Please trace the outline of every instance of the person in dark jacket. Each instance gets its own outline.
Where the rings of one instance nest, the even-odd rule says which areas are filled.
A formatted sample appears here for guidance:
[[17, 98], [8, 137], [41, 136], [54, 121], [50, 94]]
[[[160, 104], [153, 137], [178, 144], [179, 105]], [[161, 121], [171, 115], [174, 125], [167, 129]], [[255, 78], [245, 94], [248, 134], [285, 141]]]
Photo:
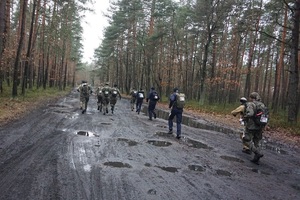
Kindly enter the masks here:
[[155, 120], [156, 119], [156, 115], [157, 116], [155, 112], [155, 109], [157, 102], [160, 98], [154, 87], [151, 87], [150, 91], [147, 97], [146, 102], [150, 102], [148, 104], [148, 108], [149, 120], [152, 120], [152, 114]]
[[143, 101], [145, 98], [145, 93], [143, 89], [141, 87], [137, 94], [136, 105], [136, 112], [139, 114], [141, 110], [141, 107], [143, 103]]
[[176, 105], [176, 100], [178, 92], [178, 88], [174, 88], [173, 92], [170, 97], [169, 102], [169, 108], [171, 108], [171, 112], [168, 119], [169, 132], [167, 133], [172, 134], [173, 132], [173, 120], [176, 115], [177, 130], [176, 135], [177, 135], [176, 138], [179, 139], [181, 138], [181, 126], [182, 120], [183, 108], [178, 108]]

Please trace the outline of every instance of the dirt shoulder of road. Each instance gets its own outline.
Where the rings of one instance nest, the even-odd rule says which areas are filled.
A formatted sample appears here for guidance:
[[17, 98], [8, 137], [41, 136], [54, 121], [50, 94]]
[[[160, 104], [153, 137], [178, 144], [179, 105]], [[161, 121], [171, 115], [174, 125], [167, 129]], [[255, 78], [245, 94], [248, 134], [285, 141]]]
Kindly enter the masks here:
[[[32, 110], [54, 101], [55, 101], [62, 96], [46, 98], [41, 98], [33, 102], [29, 101], [24, 101], [16, 99], [9, 99], [5, 102], [0, 103], [0, 127], [10, 122], [18, 119], [26, 114]], [[205, 113], [187, 109], [185, 109], [183, 113], [197, 118], [201, 118], [216, 124], [226, 127], [237, 128], [237, 129], [241, 128], [237, 117], [233, 117], [232, 115], [223, 115], [212, 113]], [[267, 126], [264, 132], [264, 136], [273, 141], [279, 144], [283, 144], [287, 145], [292, 148], [300, 148], [300, 136], [296, 136], [287, 130], [283, 129], [273, 129]], [[160, 109], [168, 110], [168, 105], [162, 103], [158, 103], [157, 108]]]

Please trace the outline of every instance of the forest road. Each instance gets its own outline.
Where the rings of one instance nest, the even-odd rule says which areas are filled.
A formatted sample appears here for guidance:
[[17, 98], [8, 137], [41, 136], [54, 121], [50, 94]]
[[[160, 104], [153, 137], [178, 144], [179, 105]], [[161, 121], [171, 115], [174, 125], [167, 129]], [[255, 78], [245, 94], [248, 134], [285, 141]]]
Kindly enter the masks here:
[[81, 114], [79, 107], [79, 94], [74, 90], [68, 95], [53, 103], [37, 108], [21, 119], [2, 126], [0, 130], [0, 200], [7, 200], [37, 199], [88, 200], [100, 199], [107, 200], [126, 199], [130, 200], [167, 199], [177, 200], [222, 199], [241, 199], [245, 200], [262, 199], [281, 199], [288, 200], [300, 199], [300, 154], [298, 149], [290, 149], [282, 147], [280, 151], [275, 148], [267, 148], [263, 150], [264, 155], [259, 166], [249, 161], [252, 157], [241, 152], [242, 146], [238, 134], [226, 134], [219, 132], [190, 127], [182, 125], [183, 138], [178, 141], [174, 135], [168, 135], [167, 121], [159, 117], [151, 122], [145, 113], [138, 114], [130, 109], [129, 99], [118, 100], [114, 114], [110, 113], [104, 115], [97, 110], [95, 95], [91, 97], [86, 114]]

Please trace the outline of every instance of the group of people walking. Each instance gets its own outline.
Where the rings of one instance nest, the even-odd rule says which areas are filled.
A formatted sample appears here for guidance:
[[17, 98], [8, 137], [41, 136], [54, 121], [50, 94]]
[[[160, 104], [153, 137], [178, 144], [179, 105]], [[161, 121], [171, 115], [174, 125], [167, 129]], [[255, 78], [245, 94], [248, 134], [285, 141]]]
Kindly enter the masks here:
[[[259, 160], [264, 156], [261, 152], [261, 143], [263, 130], [268, 121], [268, 114], [267, 108], [261, 100], [260, 95], [256, 92], [252, 92], [250, 95], [250, 102], [244, 96], [240, 100], [241, 105], [235, 109], [230, 113], [234, 116], [239, 115], [241, 124], [244, 128], [240, 136], [243, 144], [242, 152], [249, 154], [255, 153], [251, 161], [259, 165]], [[145, 92], [141, 87], [138, 91], [133, 87], [130, 92], [131, 100], [130, 98], [131, 110], [135, 110], [139, 115], [145, 98], [148, 105], [148, 115], [150, 120], [156, 119], [157, 115], [155, 111], [157, 103], [160, 99], [159, 93], [152, 86], [146, 97]], [[176, 116], [176, 138], [181, 139], [181, 130], [182, 116], [185, 103], [185, 95], [179, 92], [179, 88], [174, 88], [172, 93], [169, 98], [169, 103], [170, 113], [168, 119], [169, 134], [173, 134], [173, 121]], [[121, 94], [116, 84], [111, 88], [107, 82], [105, 85], [98, 87], [96, 91], [98, 110], [104, 114], [108, 114], [109, 104], [111, 108], [111, 113], [114, 113], [114, 109], [117, 102], [117, 98], [121, 99]], [[80, 108], [82, 109], [82, 113], [85, 113], [87, 108], [87, 104], [89, 100], [89, 96], [93, 91], [86, 81], [83, 81], [81, 85], [77, 89], [80, 93]]]
[[[105, 85], [103, 86], [99, 86], [96, 91], [97, 101], [97, 109], [105, 115], [109, 112], [109, 106], [110, 104], [112, 114], [114, 113], [114, 109], [118, 98], [120, 99], [122, 98], [119, 89], [118, 89], [116, 84], [112, 87], [109, 86], [109, 83], [105, 83]], [[78, 87], [77, 91], [80, 92], [80, 109], [82, 109], [82, 115], [86, 112], [89, 99], [91, 93], [92, 94], [93, 92], [91, 86], [88, 85], [86, 81], [82, 81], [82, 84]]]
[[[158, 93], [153, 86], [151, 88], [147, 96], [148, 97], [145, 97], [145, 93], [143, 89], [141, 87], [138, 91], [133, 88], [130, 93], [131, 97], [130, 104], [131, 102], [131, 110], [133, 111], [135, 106], [136, 107], [136, 111], [139, 115], [144, 100], [145, 98], [148, 105], [148, 113], [149, 117], [148, 119], [152, 121], [153, 117], [155, 120], [157, 116], [157, 114], [155, 110], [157, 103], [160, 99], [160, 97]], [[173, 92], [170, 96], [169, 101], [170, 114], [168, 118], [168, 120], [169, 134], [173, 134], [173, 121], [176, 115], [176, 138], [179, 139], [181, 138], [181, 127], [183, 110], [185, 102], [185, 96], [183, 93], [179, 93], [179, 89], [174, 87]]]

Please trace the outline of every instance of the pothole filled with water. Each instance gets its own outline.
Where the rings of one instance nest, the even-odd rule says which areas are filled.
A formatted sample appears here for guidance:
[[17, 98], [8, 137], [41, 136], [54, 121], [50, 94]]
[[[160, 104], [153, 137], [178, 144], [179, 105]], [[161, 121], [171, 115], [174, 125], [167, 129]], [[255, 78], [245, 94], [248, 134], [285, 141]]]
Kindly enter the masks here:
[[77, 131], [76, 134], [81, 136], [94, 137], [95, 137], [95, 134], [91, 132], [87, 131]]
[[125, 142], [130, 146], [136, 146], [138, 143], [135, 141], [124, 138], [118, 138], [117, 141]]
[[193, 171], [197, 171], [201, 172], [205, 171], [205, 168], [199, 165], [189, 165], [188, 168]]
[[156, 166], [156, 167], [168, 172], [172, 172], [173, 173], [178, 172], [178, 169], [174, 167], [166, 167]]
[[109, 166], [119, 168], [132, 168], [132, 166], [126, 163], [118, 162], [105, 162], [104, 164], [105, 166]]
[[220, 169], [216, 170], [217, 175], [227, 176], [231, 176], [231, 173], [225, 170], [221, 170]]
[[188, 144], [188, 146], [195, 148], [204, 149], [212, 149], [214, 148], [210, 147], [206, 144], [202, 143], [202, 142], [190, 139], [187, 138], [186, 141]]
[[155, 146], [162, 147], [164, 147], [172, 145], [172, 143], [171, 142], [163, 141], [151, 140], [149, 140], [146, 142]]

